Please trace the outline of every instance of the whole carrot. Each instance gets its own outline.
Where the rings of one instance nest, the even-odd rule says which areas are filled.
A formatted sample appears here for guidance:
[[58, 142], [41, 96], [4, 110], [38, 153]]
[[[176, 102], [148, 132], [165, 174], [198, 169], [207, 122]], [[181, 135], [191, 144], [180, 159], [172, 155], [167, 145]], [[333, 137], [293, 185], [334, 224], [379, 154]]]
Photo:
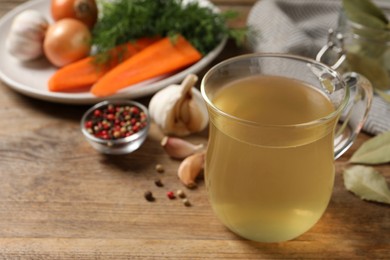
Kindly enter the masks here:
[[169, 73], [194, 63], [202, 58], [201, 53], [192, 46], [183, 36], [179, 35], [173, 40], [167, 37], [160, 40], [147, 47], [110, 71], [95, 83], [91, 89], [91, 93], [99, 97], [109, 96], [124, 88], [151, 78]]
[[90, 87], [100, 79], [100, 78], [117, 65], [156, 41], [153, 39], [145, 38], [118, 46], [109, 52], [110, 58], [107, 63], [101, 64], [96, 64], [94, 56], [90, 56], [70, 64], [61, 68], [54, 73], [49, 80], [48, 85], [50, 91], [69, 91], [87, 87]]

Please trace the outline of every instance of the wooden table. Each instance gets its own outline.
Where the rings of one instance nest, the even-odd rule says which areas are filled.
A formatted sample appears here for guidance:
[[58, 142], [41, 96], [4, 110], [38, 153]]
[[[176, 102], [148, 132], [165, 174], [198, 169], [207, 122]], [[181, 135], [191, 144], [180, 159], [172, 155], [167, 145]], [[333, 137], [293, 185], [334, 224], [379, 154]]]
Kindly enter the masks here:
[[[350, 156], [370, 135], [360, 134], [356, 143], [343, 157], [336, 161], [336, 177], [333, 195], [328, 209], [317, 225], [300, 237], [288, 242], [266, 244], [246, 241], [228, 231], [215, 217], [208, 202], [204, 183], [200, 181], [198, 189], [192, 190], [185, 189], [175, 176], [179, 162], [169, 158], [159, 145], [162, 134], [154, 125], [146, 142], [137, 152], [124, 156], [105, 156], [92, 149], [82, 136], [79, 127], [80, 118], [88, 106], [76, 106], [56, 104], [29, 98], [15, 92], [0, 82], [0, 259], [320, 259], [390, 259], [390, 206], [362, 201], [344, 188], [341, 172]], [[254, 1], [217, 0], [217, 4], [223, 8], [236, 8], [244, 15], [238, 23], [242, 24]], [[169, 200], [166, 196], [166, 191], [184, 189], [193, 207], [184, 207], [180, 200]], [[0, 0], [0, 12], [1, 16], [24, 0]], [[242, 52], [230, 42], [224, 51], [213, 63]], [[187, 138], [191, 142], [207, 143], [207, 132]], [[375, 167], [390, 181], [390, 164]], [[157, 200], [152, 204], [143, 198], [146, 190], [153, 191]], [[166, 172], [160, 175], [154, 169], [156, 164], [163, 164]], [[159, 177], [166, 186], [157, 188], [153, 181]], [[150, 96], [139, 100], [147, 104]]]

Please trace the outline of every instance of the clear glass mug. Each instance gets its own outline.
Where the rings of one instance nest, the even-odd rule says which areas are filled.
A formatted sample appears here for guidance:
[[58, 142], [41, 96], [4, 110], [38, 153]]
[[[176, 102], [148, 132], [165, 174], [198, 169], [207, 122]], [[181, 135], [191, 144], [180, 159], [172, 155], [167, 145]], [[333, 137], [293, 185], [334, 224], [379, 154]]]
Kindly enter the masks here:
[[[349, 20], [342, 10], [339, 17], [338, 28], [334, 31], [329, 29], [328, 41], [325, 46], [321, 49], [317, 55], [316, 60], [321, 61], [327, 64], [332, 64], [332, 68], [336, 69], [340, 72], [347, 71], [354, 71], [363, 75], [370, 81], [375, 89], [381, 91], [388, 91], [390, 94], [390, 30], [386, 29], [379, 29], [368, 27], [365, 25]], [[388, 10], [384, 9], [383, 10], [388, 12]]]
[[[349, 148], [364, 122], [371, 104], [372, 90], [370, 83], [363, 77], [355, 73], [347, 74], [342, 77], [331, 68], [314, 60], [287, 54], [251, 54], [228, 59], [210, 69], [205, 75], [201, 84], [201, 91], [208, 108], [210, 123], [209, 141], [206, 158], [205, 173], [205, 180], [210, 202], [215, 213], [225, 226], [237, 234], [250, 240], [265, 242], [278, 242], [292, 239], [304, 233], [318, 221], [326, 209], [331, 196], [335, 173], [334, 160]], [[240, 114], [240, 105], [256, 114], [261, 105], [252, 99], [252, 94], [245, 94], [247, 89], [243, 89], [234, 94], [224, 91], [229, 84], [250, 77], [271, 76], [304, 83], [304, 90], [314, 90], [332, 106], [332, 111], [315, 120], [293, 124], [271, 124], [250, 120]], [[288, 100], [295, 92], [288, 91], [276, 94], [275, 100]], [[337, 123], [342, 113], [346, 113], [345, 120], [341, 125]], [[351, 83], [356, 90], [354, 97], [350, 97]], [[263, 102], [271, 105], [274, 101], [272, 96]], [[270, 116], [274, 111], [268, 111]], [[270, 85], [264, 89], [274, 87]]]

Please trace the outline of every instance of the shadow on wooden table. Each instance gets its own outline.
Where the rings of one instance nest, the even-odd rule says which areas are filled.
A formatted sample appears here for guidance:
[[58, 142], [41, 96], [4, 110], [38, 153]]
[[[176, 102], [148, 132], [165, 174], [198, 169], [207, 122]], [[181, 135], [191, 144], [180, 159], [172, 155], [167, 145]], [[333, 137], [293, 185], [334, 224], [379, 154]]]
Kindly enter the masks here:
[[365, 259], [381, 259], [390, 249], [390, 210], [390, 205], [383, 204], [364, 201], [355, 196], [344, 188], [342, 176], [339, 172], [336, 175], [335, 186], [332, 198], [328, 208], [323, 216], [315, 226], [307, 232], [294, 240], [280, 243], [263, 243], [241, 240], [240, 244], [247, 251], [256, 252], [263, 257], [283, 256], [287, 259], [295, 258], [299, 259], [332, 258], [350, 259], [351, 257]]

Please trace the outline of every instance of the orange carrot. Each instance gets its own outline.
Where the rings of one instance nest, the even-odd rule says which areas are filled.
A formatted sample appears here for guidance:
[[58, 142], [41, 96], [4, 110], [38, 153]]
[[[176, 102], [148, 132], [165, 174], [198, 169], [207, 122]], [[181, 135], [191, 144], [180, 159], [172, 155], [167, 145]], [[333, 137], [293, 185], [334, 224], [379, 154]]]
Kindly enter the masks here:
[[110, 57], [109, 64], [94, 64], [94, 57], [90, 56], [70, 64], [61, 68], [54, 73], [49, 80], [48, 85], [50, 91], [68, 91], [80, 88], [92, 86], [99, 79], [110, 70], [122, 62], [156, 41], [156, 40], [146, 38], [144, 39], [140, 39], [134, 42], [124, 44], [116, 47], [109, 52]]
[[173, 42], [168, 37], [160, 40], [144, 49], [116, 67], [109, 72], [100, 79], [96, 83], [91, 89], [91, 93], [99, 97], [111, 95], [115, 93], [119, 90], [128, 86], [141, 82], [145, 80], [171, 72], [189, 65], [201, 59], [202, 55], [182, 36], [178, 36]]

